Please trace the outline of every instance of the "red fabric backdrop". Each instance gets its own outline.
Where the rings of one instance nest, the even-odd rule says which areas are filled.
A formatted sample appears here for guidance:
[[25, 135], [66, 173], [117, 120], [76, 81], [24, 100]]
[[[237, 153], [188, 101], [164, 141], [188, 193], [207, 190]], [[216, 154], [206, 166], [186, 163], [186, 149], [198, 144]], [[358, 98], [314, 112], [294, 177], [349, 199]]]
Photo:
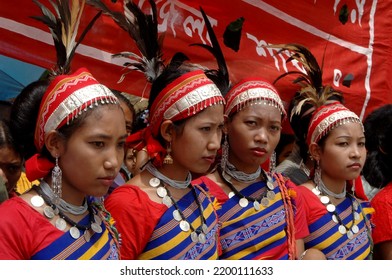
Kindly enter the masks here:
[[[288, 70], [294, 70], [300, 66], [291, 64], [285, 65], [285, 56], [276, 56], [276, 51], [265, 48], [265, 44], [298, 43], [307, 46], [314, 54], [320, 63], [325, 55], [323, 69], [324, 84], [332, 84], [336, 88], [344, 92], [347, 106], [363, 118], [373, 109], [385, 103], [392, 103], [391, 84], [391, 49], [392, 31], [391, 24], [392, 0], [381, 1], [349, 0], [345, 1], [313, 0], [284, 1], [276, 0], [229, 0], [200, 1], [182, 0], [157, 0], [159, 31], [166, 33], [164, 43], [164, 56], [167, 61], [176, 51], [184, 51], [194, 62], [215, 68], [215, 61], [208, 52], [201, 48], [188, 46], [192, 43], [209, 42], [206, 30], [199, 8], [201, 6], [210, 18], [220, 42], [227, 60], [232, 82], [236, 82], [243, 77], [251, 75], [263, 76], [272, 82], [277, 76]], [[135, 72], [127, 76], [123, 82], [117, 83], [123, 71], [122, 59], [112, 58], [111, 54], [123, 51], [137, 51], [131, 38], [107, 16], [101, 16], [78, 49], [72, 65], [73, 69], [83, 66], [89, 68], [96, 78], [110, 87], [139, 96], [148, 96], [148, 90], [143, 74]], [[55, 62], [55, 54], [52, 40], [47, 27], [30, 16], [41, 15], [39, 8], [30, 0], [21, 1], [2, 1], [0, 8], [0, 54], [8, 56], [46, 68], [52, 67]], [[228, 24], [241, 16], [245, 18], [240, 47], [237, 53], [223, 45], [223, 32]], [[284, 101], [288, 101], [295, 90], [290, 77], [276, 84]], [[87, 5], [82, 23], [83, 28], [98, 11]], [[347, 5], [348, 21], [344, 24], [338, 19], [342, 5]], [[347, 74], [352, 74], [354, 78], [350, 87], [343, 86], [342, 81]], [[147, 12], [149, 7], [147, 1], [140, 0], [139, 3]], [[113, 4], [108, 0], [105, 2], [117, 9], [121, 9], [121, 3]], [[40, 0], [44, 4], [49, 6], [48, 0]]]

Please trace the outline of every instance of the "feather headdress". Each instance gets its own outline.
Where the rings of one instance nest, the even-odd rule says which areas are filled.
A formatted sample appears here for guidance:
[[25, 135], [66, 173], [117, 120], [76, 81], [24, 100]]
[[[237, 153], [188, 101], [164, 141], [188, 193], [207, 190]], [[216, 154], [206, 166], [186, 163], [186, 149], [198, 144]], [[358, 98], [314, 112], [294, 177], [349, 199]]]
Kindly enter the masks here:
[[300, 86], [298, 102], [295, 106], [295, 108], [291, 111], [290, 120], [294, 114], [300, 114], [303, 104], [311, 104], [315, 109], [325, 104], [328, 100], [341, 98], [342, 94], [329, 85], [323, 85], [322, 78], [322, 70], [313, 54], [305, 47], [299, 44], [279, 44], [277, 45], [269, 45], [270, 48], [275, 48], [279, 49], [278, 54], [284, 51], [288, 51], [290, 53], [289, 57], [286, 61], [286, 63], [295, 60], [301, 63], [305, 69], [305, 73], [300, 71], [289, 71], [279, 76], [275, 79], [274, 84], [279, 80], [289, 75], [298, 75], [298, 77], [292, 82]]
[[53, 38], [57, 56], [57, 62], [55, 68], [51, 70], [50, 76], [54, 76], [70, 73], [70, 65], [73, 57], [78, 46], [100, 15], [100, 12], [96, 15], [94, 17], [80, 35], [78, 40], [76, 40], [80, 22], [83, 12], [85, 4], [85, 0], [55, 0], [50, 2], [55, 11], [55, 15], [52, 11], [37, 0], [32, 1], [37, 4], [42, 12], [42, 16], [32, 16], [32, 18], [42, 22], [48, 26]]
[[124, 11], [123, 13], [110, 10], [101, 0], [87, 0], [87, 4], [91, 5], [102, 11], [103, 13], [108, 15], [123, 29], [127, 32], [137, 45], [137, 47], [141, 54], [141, 56], [133, 52], [121, 52], [113, 55], [113, 57], [122, 57], [129, 58], [132, 62], [125, 63], [124, 66], [130, 70], [121, 76], [119, 82], [121, 82], [128, 73], [134, 70], [139, 71], [145, 74], [147, 81], [151, 82], [155, 80], [160, 74], [164, 65], [162, 58], [162, 45], [164, 34], [158, 35], [157, 10], [155, 2], [153, 0], [149, 0], [152, 12], [151, 15], [145, 14], [133, 1], [125, 0], [124, 3]]
[[216, 59], [218, 65], [218, 69], [209, 69], [204, 72], [218, 87], [221, 91], [224, 96], [227, 93], [230, 87], [230, 80], [227, 65], [221, 48], [217, 38], [215, 34], [211, 24], [204, 10], [200, 7], [201, 12], [206, 25], [207, 31], [211, 41], [211, 45], [196, 43], [190, 45], [193, 46], [199, 46], [204, 48], [210, 52]]

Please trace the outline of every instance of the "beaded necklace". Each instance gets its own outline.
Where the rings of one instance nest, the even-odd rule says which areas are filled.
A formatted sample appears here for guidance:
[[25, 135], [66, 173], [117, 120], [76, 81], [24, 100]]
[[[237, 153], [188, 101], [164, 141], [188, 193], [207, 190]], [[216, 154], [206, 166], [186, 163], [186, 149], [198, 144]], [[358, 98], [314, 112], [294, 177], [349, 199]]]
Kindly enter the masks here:
[[256, 211], [258, 211], [261, 209], [260, 205], [267, 207], [271, 200], [275, 199], [274, 184], [273, 186], [272, 179], [265, 173], [264, 169], [262, 174], [263, 178], [262, 180], [266, 181], [267, 189], [265, 189], [263, 193], [257, 198], [246, 196], [239, 192], [231, 182], [231, 178], [227, 178], [224, 173], [221, 167], [218, 165], [218, 172], [221, 178], [228, 186], [232, 192], [229, 193], [229, 199], [235, 195], [240, 198], [238, 204], [243, 208], [248, 207], [249, 201], [253, 202], [253, 206]]
[[44, 207], [43, 212], [46, 218], [50, 220], [54, 218], [57, 214], [59, 217], [55, 222], [56, 229], [63, 231], [67, 228], [67, 223], [71, 225], [69, 232], [73, 239], [78, 239], [81, 235], [81, 231], [83, 231], [83, 237], [85, 238], [86, 242], [90, 242], [91, 235], [89, 231], [91, 229], [96, 233], [100, 233], [103, 231], [101, 226], [102, 220], [89, 204], [87, 208], [89, 212], [90, 221], [88, 225], [83, 225], [78, 223], [74, 221], [66, 215], [65, 215], [63, 211], [58, 208], [46, 194], [42, 191], [41, 187], [34, 185], [33, 188], [38, 194], [38, 196], [32, 196], [31, 201], [32, 205], [36, 207], [41, 207], [45, 203], [48, 205]]
[[158, 196], [162, 198], [162, 202], [169, 208], [173, 205], [175, 209], [173, 212], [173, 218], [179, 222], [179, 226], [183, 232], [187, 232], [191, 229], [191, 240], [196, 243], [201, 242], [203, 245], [206, 241], [206, 235], [208, 232], [208, 227], [206, 224], [206, 220], [204, 216], [204, 208], [199, 200], [198, 196], [194, 187], [190, 183], [188, 186], [191, 190], [198, 207], [200, 214], [201, 225], [199, 228], [195, 229], [192, 225], [187, 219], [168, 189], [165, 184], [162, 183], [160, 179], [154, 177], [150, 179], [149, 184], [151, 187], [156, 188], [156, 192]]

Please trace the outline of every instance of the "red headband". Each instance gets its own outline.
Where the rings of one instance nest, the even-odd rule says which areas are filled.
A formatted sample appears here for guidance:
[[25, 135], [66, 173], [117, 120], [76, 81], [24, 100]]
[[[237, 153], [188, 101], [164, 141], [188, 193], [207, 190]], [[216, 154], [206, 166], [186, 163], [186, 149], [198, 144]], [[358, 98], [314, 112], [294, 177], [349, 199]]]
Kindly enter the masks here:
[[226, 105], [225, 114], [228, 116], [236, 112], [241, 110], [245, 107], [255, 104], [263, 104], [273, 106], [279, 109], [280, 112], [285, 118], [286, 114], [283, 104], [275, 87], [268, 82], [260, 78], [249, 78], [241, 81], [234, 86], [227, 94], [225, 98], [227, 103]]
[[[34, 139], [36, 148], [40, 152], [44, 146], [45, 134], [50, 131], [58, 129], [71, 121], [75, 119], [85, 111], [99, 105], [108, 104], [113, 104], [117, 103], [117, 99], [107, 87], [98, 83], [92, 75], [85, 68], [81, 68], [71, 75], [59, 75], [52, 81], [44, 94], [41, 102], [36, 126]], [[30, 181], [41, 178], [47, 175], [53, 165], [50, 161], [37, 154], [26, 162], [26, 173]]]
[[337, 127], [346, 123], [350, 122], [359, 123], [362, 125], [362, 123], [358, 116], [353, 112], [348, 109], [339, 102], [334, 102], [332, 103], [323, 105], [318, 108], [313, 112], [311, 120], [309, 126], [307, 137], [307, 144], [309, 145], [314, 142], [317, 143], [324, 136], [332, 130]]
[[166, 153], [165, 149], [160, 145], [156, 138], [159, 134], [159, 130], [161, 123], [165, 120], [170, 120], [175, 121], [187, 118], [194, 115], [211, 106], [225, 103], [223, 96], [216, 85], [206, 76], [202, 70], [197, 70], [186, 73], [173, 81], [162, 90], [152, 104], [149, 113], [149, 126], [142, 131], [131, 135], [127, 138], [127, 145], [134, 148], [146, 145], [149, 156], [156, 159], [155, 164], [160, 165], [163, 154]]

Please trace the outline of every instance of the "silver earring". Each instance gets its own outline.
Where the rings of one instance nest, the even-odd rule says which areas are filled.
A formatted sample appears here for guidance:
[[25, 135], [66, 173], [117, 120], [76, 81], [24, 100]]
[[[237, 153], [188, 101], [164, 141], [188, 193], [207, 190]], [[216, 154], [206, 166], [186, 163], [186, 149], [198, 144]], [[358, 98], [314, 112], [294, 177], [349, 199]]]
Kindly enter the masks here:
[[55, 166], [52, 170], [52, 188], [55, 196], [54, 201], [55, 204], [58, 205], [60, 201], [62, 194], [62, 173], [61, 169], [58, 164], [58, 156], [56, 156], [56, 159]]
[[317, 185], [315, 186], [319, 186], [319, 185], [321, 181], [321, 169], [319, 163], [319, 161], [316, 161], [315, 166], [316, 164], [315, 168], [314, 177], [314, 183]]
[[269, 165], [269, 170], [271, 174], [274, 174], [275, 173], [276, 165], [276, 153], [274, 150], [273, 153], [271, 155]]
[[222, 154], [221, 165], [223, 169], [224, 171], [225, 169], [228, 161], [229, 151], [229, 144], [227, 138], [227, 134], [224, 134], [224, 141], [221, 148], [222, 150]]

